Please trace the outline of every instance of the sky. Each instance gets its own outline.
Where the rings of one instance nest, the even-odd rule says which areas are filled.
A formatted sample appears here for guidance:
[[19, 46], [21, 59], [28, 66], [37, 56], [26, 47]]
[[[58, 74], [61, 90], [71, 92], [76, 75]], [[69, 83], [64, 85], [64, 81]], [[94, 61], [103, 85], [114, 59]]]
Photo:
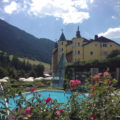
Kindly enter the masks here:
[[58, 40], [61, 34], [62, 29], [63, 29], [65, 36], [67, 40], [71, 40], [75, 36], [78, 25], [80, 29], [81, 36], [89, 40], [95, 38], [93, 37], [97, 34], [99, 36], [104, 36], [117, 42], [120, 43], [120, 0], [0, 0], [0, 19], [1, 19], [25, 31], [33, 35], [38, 38], [48, 38], [54, 41]]

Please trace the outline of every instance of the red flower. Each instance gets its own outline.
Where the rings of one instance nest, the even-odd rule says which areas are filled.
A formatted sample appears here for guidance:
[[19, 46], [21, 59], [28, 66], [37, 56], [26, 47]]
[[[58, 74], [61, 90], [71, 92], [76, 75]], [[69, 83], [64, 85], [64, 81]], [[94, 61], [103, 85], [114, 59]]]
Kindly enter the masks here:
[[96, 119], [96, 115], [93, 115], [91, 116], [92, 120]]
[[93, 91], [95, 91], [95, 88], [92, 88]]
[[31, 107], [27, 107], [25, 110], [25, 114], [29, 114], [29, 113], [31, 109]]
[[52, 101], [52, 98], [51, 97], [47, 97], [49, 98], [45, 99], [46, 104], [51, 101]]
[[38, 94], [39, 97], [42, 95]]
[[60, 112], [63, 112], [63, 109], [59, 109]]
[[36, 91], [35, 90], [35, 88], [33, 88], [29, 91], [32, 92]]

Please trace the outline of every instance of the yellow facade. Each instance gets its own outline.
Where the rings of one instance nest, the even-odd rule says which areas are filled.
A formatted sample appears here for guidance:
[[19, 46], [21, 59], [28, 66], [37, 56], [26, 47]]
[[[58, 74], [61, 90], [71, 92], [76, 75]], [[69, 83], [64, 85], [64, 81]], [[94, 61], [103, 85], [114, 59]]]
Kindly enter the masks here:
[[67, 41], [58, 41], [58, 59], [59, 61], [62, 54], [66, 54], [66, 50], [67, 48], [66, 47]]
[[[93, 42], [89, 44], [84, 46], [84, 61], [87, 61], [100, 60], [104, 59], [114, 50], [120, 49], [120, 46], [117, 44], [113, 42], [104, 42], [100, 43], [102, 42], [93, 41]], [[92, 53], [94, 54], [91, 54]]]
[[[68, 63], [72, 63], [76, 62], [83, 61], [87, 62], [95, 60], [102, 60], [106, 58], [113, 50], [117, 50], [118, 48], [120, 51], [120, 45], [117, 43], [107, 38], [103, 37], [99, 37], [96, 35], [94, 40], [88, 40], [84, 38], [83, 39], [80, 35], [79, 27], [78, 30], [76, 33], [76, 37], [71, 40], [71, 41], [66, 40], [65, 36], [64, 35], [62, 31], [62, 34], [57, 44], [58, 44], [57, 48], [53, 48], [56, 49], [58, 49], [57, 53], [58, 55], [57, 60], [55, 62], [57, 63], [52, 63], [54, 67], [54, 64], [58, 64], [61, 56], [63, 53], [66, 56]], [[54, 58], [54, 52], [52, 57]]]

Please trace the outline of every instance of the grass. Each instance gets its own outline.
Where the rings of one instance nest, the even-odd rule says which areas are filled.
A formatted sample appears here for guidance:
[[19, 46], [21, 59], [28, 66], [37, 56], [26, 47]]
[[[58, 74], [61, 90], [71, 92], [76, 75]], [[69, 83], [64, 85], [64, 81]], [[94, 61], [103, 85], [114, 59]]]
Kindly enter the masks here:
[[[37, 65], [40, 64], [44, 65], [45, 69], [46, 70], [50, 70], [50, 64], [36, 60], [33, 60], [31, 59], [18, 57], [19, 60], [23, 62], [23, 61], [28, 62], [33, 65]], [[9, 55], [10, 61], [11, 60], [12, 60], [14, 55]], [[5, 51], [4, 53], [6, 55], [8, 55]], [[4, 52], [0, 50], [0, 53]]]
[[30, 64], [35, 65], [41, 64], [44, 65], [45, 69], [45, 70], [49, 70], [50, 68], [50, 64], [46, 63], [36, 60], [34, 60], [26, 58], [19, 58], [21, 57], [17, 58], [21, 61], [29, 62]]

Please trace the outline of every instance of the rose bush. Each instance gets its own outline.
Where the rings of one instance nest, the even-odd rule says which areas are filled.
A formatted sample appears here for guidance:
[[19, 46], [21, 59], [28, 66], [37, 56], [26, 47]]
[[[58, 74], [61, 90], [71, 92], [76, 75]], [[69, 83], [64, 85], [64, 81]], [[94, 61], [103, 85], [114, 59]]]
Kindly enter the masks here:
[[[17, 106], [14, 110], [10, 110], [10, 108], [1, 108], [0, 112], [2, 117], [1, 119], [6, 118], [4, 117], [9, 118], [11, 114], [13, 116], [15, 120], [19, 119], [40, 120], [120, 120], [120, 89], [116, 89], [115, 86], [117, 82], [116, 80], [112, 78], [110, 74], [107, 72], [103, 72], [105, 73], [100, 73], [92, 77], [89, 77], [83, 85], [82, 84], [80, 80], [70, 80], [69, 84], [72, 95], [66, 104], [63, 104], [57, 103], [57, 100], [54, 100], [50, 97], [49, 97], [45, 99], [41, 99], [41, 95], [40, 94], [36, 95], [35, 88], [31, 88], [30, 92], [33, 93], [33, 98], [29, 99], [31, 100], [26, 100], [24, 96], [20, 93], [19, 94], [20, 98], [16, 101]], [[86, 89], [87, 93], [84, 93], [79, 90], [79, 88]], [[6, 116], [7, 110], [9, 110], [10, 114], [9, 116]], [[78, 96], [82, 95], [85, 96], [84, 99]], [[9, 95], [5, 95], [5, 96], [8, 100], [9, 97], [7, 97]], [[22, 105], [24, 102], [25, 106], [23, 107]], [[9, 91], [10, 93], [10, 88]]]
[[120, 90], [115, 88], [115, 84], [118, 82], [114, 79], [112, 79], [111, 75], [107, 72], [102, 73], [104, 74], [100, 73], [87, 80], [89, 91], [89, 95], [88, 100], [84, 101], [81, 105], [81, 108], [79, 114], [81, 116], [81, 120], [83, 119], [86, 120], [90, 119], [95, 120], [119, 120], [120, 118]]

